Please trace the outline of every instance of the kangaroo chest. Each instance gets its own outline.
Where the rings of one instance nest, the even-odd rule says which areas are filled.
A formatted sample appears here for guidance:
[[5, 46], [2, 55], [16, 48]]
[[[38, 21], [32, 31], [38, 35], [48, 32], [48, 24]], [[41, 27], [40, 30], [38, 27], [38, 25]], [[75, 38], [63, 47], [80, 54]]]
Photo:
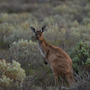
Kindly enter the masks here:
[[38, 47], [43, 57], [45, 57], [44, 51], [39, 42], [38, 43]]

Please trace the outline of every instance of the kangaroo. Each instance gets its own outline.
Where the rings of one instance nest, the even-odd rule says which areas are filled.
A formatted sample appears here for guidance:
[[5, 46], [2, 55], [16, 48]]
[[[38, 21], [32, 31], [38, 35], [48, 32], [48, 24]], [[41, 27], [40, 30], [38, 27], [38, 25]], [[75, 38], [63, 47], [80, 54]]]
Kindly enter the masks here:
[[49, 64], [49, 65], [51, 68], [54, 74], [55, 81], [55, 85], [58, 85], [58, 78], [59, 76], [63, 78], [67, 81], [69, 85], [73, 84], [75, 81], [73, 75], [72, 61], [70, 57], [65, 51], [60, 48], [50, 44], [47, 42], [45, 40], [43, 36], [43, 32], [45, 31], [46, 26], [44, 26], [40, 29], [42, 30], [37, 30], [33, 27], [31, 27], [31, 28], [35, 35], [39, 49], [41, 53], [44, 58], [44, 62], [45, 64]]

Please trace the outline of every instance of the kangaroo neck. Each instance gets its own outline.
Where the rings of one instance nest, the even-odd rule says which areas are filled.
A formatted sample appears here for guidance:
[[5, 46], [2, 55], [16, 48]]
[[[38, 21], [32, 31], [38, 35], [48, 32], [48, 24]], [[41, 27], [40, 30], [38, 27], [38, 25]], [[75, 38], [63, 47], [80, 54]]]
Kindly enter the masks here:
[[37, 40], [37, 41], [40, 46], [43, 42], [44, 44], [44, 39], [40, 40]]
[[47, 49], [48, 45], [47, 43], [44, 39], [42, 40], [37, 40], [38, 46], [39, 49], [43, 57], [44, 56], [45, 58], [45, 54], [48, 48]]

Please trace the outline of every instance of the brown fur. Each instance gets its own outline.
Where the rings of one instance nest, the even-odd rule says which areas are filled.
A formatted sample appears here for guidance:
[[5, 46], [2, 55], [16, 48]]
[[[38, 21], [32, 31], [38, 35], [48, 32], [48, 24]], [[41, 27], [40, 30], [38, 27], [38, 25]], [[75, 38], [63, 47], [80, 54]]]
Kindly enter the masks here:
[[38, 38], [37, 39], [38, 43], [39, 41], [39, 45], [42, 49], [45, 56], [44, 57], [46, 61], [50, 66], [54, 74], [55, 79], [55, 83], [57, 86], [58, 82], [58, 76], [62, 77], [62, 78], [66, 79], [66, 80], [70, 85], [74, 83], [75, 81], [73, 76], [72, 61], [70, 57], [65, 51], [60, 48], [53, 45], [51, 45], [44, 40], [43, 35], [41, 31], [37, 31], [36, 33]]

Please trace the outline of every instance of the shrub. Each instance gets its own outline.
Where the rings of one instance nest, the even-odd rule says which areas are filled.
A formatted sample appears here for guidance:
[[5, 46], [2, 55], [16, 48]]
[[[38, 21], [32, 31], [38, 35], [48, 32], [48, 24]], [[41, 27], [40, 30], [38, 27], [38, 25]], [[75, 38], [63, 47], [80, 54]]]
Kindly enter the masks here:
[[[26, 61], [26, 58], [32, 57], [34, 54], [35, 56], [36, 44], [31, 41], [20, 39], [22, 40], [16, 41], [18, 42], [13, 42], [11, 46], [10, 45], [10, 50], [12, 54], [12, 58], [13, 56], [16, 60], [20, 60], [18, 59], [22, 60], [25, 59]], [[22, 63], [22, 62], [21, 61], [21, 63]]]
[[3, 46], [3, 48], [8, 46], [9, 42], [6, 43], [4, 39], [8, 37], [13, 31], [13, 26], [8, 24], [9, 23], [3, 23], [5, 24], [0, 24], [0, 47], [2, 48]]
[[54, 11], [57, 12], [58, 12], [61, 13], [59, 12], [63, 13], [68, 11], [69, 13], [70, 9], [67, 5], [60, 5], [55, 7], [54, 6]]
[[82, 42], [81, 42], [77, 44], [75, 48], [74, 47], [70, 53], [69, 53], [73, 61], [73, 66], [74, 70], [78, 73], [79, 72], [83, 70], [81, 69], [85, 69], [89, 70], [90, 64], [90, 48], [86, 43]]
[[26, 40], [22, 40], [24, 39], [20, 40], [17, 42], [13, 42], [12, 46], [11, 44], [9, 51], [10, 49], [12, 59], [14, 59], [19, 62], [20, 62], [22, 66], [26, 71], [28, 74], [32, 71], [33, 67], [34, 69], [37, 68], [35, 69], [39, 68], [39, 64], [41, 66], [40, 62], [41, 63], [42, 62], [39, 51], [35, 42], [33, 42], [30, 40], [31, 41]]
[[8, 90], [9, 89], [13, 87], [20, 88], [22, 85], [23, 81], [25, 77], [25, 72], [21, 67], [19, 63], [13, 60], [12, 63], [9, 63], [4, 60], [0, 60], [0, 88], [2, 88], [2, 90], [5, 88]]
[[28, 13], [18, 14], [14, 14], [8, 15], [10, 14], [2, 14], [4, 13], [0, 14], [1, 17], [0, 18], [1, 22], [0, 27], [0, 48], [9, 48], [10, 47], [10, 43], [11, 45], [14, 41], [18, 41], [19, 39], [30, 40], [31, 36], [29, 35], [31, 34], [30, 25], [33, 25], [38, 26], [38, 24], [37, 19], [32, 16], [32, 15]]

